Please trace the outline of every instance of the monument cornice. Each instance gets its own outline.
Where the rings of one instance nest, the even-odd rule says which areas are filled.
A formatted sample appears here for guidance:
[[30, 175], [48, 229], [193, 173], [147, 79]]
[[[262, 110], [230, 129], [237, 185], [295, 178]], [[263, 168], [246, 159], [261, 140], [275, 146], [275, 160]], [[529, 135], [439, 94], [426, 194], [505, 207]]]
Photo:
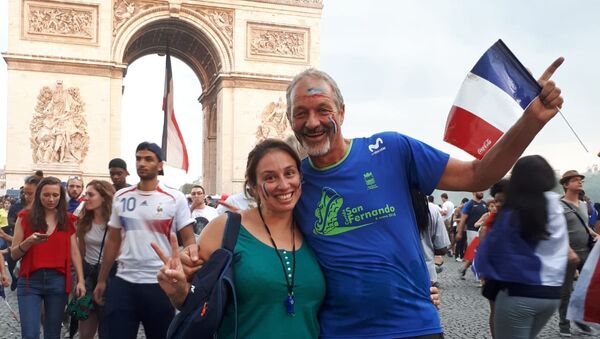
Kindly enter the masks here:
[[219, 74], [215, 79], [199, 98], [198, 101], [204, 105], [204, 100], [224, 88], [243, 88], [262, 89], [278, 91], [285, 91], [289, 83], [293, 78], [292, 76], [285, 76], [269, 74], [242, 72], [233, 72], [225, 74]]
[[323, 0], [253, 0], [253, 1], [266, 3], [277, 4], [278, 4], [301, 7], [315, 8], [322, 9], [323, 7]]
[[111, 77], [114, 78], [122, 77], [128, 65], [104, 60], [49, 56], [45, 55], [33, 55], [14, 53], [1, 53], [9, 70], [60, 73]]

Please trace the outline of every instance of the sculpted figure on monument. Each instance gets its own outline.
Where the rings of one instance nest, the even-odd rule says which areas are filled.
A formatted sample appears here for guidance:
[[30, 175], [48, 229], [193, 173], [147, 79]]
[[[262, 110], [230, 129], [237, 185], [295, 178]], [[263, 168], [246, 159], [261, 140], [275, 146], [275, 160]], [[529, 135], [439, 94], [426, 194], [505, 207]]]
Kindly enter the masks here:
[[117, 34], [118, 29], [130, 18], [132, 17], [136, 9], [135, 4], [132, 0], [128, 1], [122, 0], [115, 1], [114, 8], [113, 32], [113, 36]]
[[83, 112], [83, 104], [80, 97], [78, 88], [72, 87], [65, 90], [62, 81], [58, 81], [53, 91], [48, 85], [43, 87], [39, 94], [34, 116], [30, 125], [32, 154], [35, 163], [80, 163], [88, 152], [89, 137], [87, 131], [87, 124]]
[[288, 119], [286, 117], [286, 105], [280, 97], [277, 103], [273, 102], [267, 105], [261, 115], [261, 123], [258, 127], [256, 132], [257, 142], [260, 142], [268, 138], [286, 139], [285, 138], [293, 133], [289, 125]]
[[92, 23], [93, 21], [91, 11], [70, 9], [66, 8], [31, 7], [29, 17], [29, 33], [35, 33], [72, 36], [81, 37], [91, 37], [93, 33]]

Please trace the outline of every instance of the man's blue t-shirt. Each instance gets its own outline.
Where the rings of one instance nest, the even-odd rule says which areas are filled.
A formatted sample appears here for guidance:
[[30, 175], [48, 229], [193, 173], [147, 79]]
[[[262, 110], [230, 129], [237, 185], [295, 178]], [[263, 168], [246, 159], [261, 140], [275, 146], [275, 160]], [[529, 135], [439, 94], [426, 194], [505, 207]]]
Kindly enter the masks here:
[[437, 185], [448, 162], [448, 155], [414, 139], [397, 133], [385, 132], [366, 138], [353, 139], [346, 155], [341, 161], [327, 168], [315, 169], [307, 158], [302, 163], [303, 179], [302, 196], [295, 210], [295, 218], [305, 237], [316, 253], [326, 278], [327, 292], [320, 316], [321, 338], [397, 338], [442, 333], [438, 312], [430, 300], [430, 280], [421, 247], [409, 190], [410, 185], [428, 195]]
[[466, 203], [461, 211], [462, 214], [468, 216], [466, 220], [465, 219], [466, 230], [471, 231], [476, 231], [479, 229], [475, 227], [475, 223], [487, 212], [487, 207], [486, 203], [482, 200], [478, 202], [472, 199]]

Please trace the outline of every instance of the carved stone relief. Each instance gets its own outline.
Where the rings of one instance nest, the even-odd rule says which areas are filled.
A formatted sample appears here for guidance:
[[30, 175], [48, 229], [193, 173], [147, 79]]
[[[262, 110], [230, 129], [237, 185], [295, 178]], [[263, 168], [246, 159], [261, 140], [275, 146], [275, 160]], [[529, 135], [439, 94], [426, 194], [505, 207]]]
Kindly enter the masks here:
[[89, 137], [87, 129], [87, 124], [84, 114], [84, 104], [81, 99], [78, 87], [64, 88], [63, 83], [59, 80], [53, 89], [46, 85], [40, 90], [34, 116], [30, 124], [31, 135], [30, 139], [33, 160], [35, 164], [52, 163], [81, 163], [87, 154], [89, 146]]
[[257, 128], [256, 137], [256, 142], [258, 143], [268, 138], [285, 139], [293, 134], [288, 120], [286, 114], [287, 106], [281, 97], [277, 102], [272, 102], [267, 105], [261, 114], [261, 122]]
[[249, 23], [247, 35], [248, 39], [247, 44], [247, 57], [256, 59], [271, 58], [287, 59], [300, 62], [308, 63], [308, 45], [309, 41], [308, 33], [308, 29], [283, 26], [277, 26]]
[[63, 42], [93, 44], [97, 43], [98, 9], [97, 5], [89, 5], [33, 1], [26, 1], [24, 5], [23, 34], [24, 38], [38, 40], [56, 40]]
[[200, 8], [195, 10], [195, 12], [206, 18], [214, 25], [217, 30], [221, 32], [226, 39], [227, 44], [231, 49], [233, 46], [233, 32], [234, 14], [234, 10], [225, 9], [221, 8]]
[[120, 28], [131, 18], [136, 14], [151, 7], [152, 4], [136, 0], [113, 0], [113, 28], [112, 35], [115, 36]]

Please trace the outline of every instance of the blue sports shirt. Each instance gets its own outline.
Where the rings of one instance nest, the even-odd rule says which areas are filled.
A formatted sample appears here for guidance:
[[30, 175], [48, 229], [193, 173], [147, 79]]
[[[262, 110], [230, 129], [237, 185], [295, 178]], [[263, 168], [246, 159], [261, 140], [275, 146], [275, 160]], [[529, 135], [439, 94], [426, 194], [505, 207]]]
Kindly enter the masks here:
[[415, 187], [429, 195], [437, 185], [449, 159], [448, 155], [412, 138], [393, 132], [384, 132], [365, 138], [353, 139], [344, 158], [337, 163], [324, 169], [315, 169], [308, 158], [302, 164], [303, 177], [302, 196], [295, 210], [295, 218], [305, 237], [316, 253], [326, 278], [326, 297], [320, 313], [321, 338], [398, 338], [441, 333], [442, 329], [437, 311], [430, 299], [430, 279], [422, 251], [410, 195], [409, 186]]

